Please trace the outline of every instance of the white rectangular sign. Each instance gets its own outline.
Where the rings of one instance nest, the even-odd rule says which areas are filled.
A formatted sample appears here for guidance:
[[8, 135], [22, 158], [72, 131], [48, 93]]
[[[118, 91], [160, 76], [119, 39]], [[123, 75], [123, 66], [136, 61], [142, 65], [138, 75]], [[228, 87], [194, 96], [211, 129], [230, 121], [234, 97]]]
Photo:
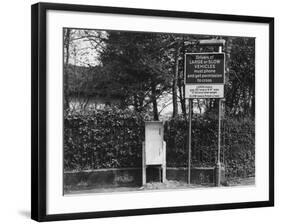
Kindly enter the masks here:
[[164, 131], [164, 127], [162, 122], [146, 122], [145, 125], [145, 159], [146, 165], [159, 165], [163, 163], [163, 155], [164, 157], [163, 150], [163, 141], [164, 135], [163, 137]]
[[218, 85], [210, 84], [203, 84], [201, 85], [185, 85], [185, 92], [186, 98], [223, 98], [224, 96], [224, 85], [222, 84], [216, 84]]

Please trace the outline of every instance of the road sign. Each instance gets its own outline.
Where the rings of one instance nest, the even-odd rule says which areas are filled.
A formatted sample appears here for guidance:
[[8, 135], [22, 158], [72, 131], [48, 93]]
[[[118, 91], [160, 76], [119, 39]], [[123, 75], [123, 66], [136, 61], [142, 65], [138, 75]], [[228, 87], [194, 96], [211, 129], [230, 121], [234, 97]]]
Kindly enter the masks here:
[[186, 98], [224, 98], [225, 65], [225, 57], [224, 53], [186, 53], [185, 56], [185, 80], [186, 94]]

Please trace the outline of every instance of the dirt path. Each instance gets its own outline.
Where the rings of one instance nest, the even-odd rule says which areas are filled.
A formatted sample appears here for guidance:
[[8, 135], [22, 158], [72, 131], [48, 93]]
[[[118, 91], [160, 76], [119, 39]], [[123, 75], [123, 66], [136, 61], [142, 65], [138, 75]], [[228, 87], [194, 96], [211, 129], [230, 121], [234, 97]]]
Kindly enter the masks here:
[[[204, 188], [215, 187], [214, 184], [207, 184], [203, 185], [195, 184], [190, 184], [190, 185], [184, 182], [174, 181], [166, 181], [165, 183], [155, 182], [148, 183], [144, 186], [140, 187], [120, 187], [112, 188], [114, 187], [106, 188], [101, 188], [78, 190], [69, 190], [65, 195], [80, 194], [103, 193], [122, 192], [140, 191], [151, 190], [155, 190], [174, 189], [178, 189], [199, 188]], [[228, 180], [228, 184], [224, 187], [238, 186], [242, 186], [253, 185], [255, 184], [255, 179], [256, 178], [253, 177], [249, 178], [243, 178], [245, 179], [237, 178]]]
[[230, 186], [239, 186], [243, 185], [244, 186], [251, 185], [255, 185], [255, 177], [251, 177], [247, 178], [237, 178], [229, 179], [227, 182], [229, 187]]
[[202, 185], [190, 184], [190, 185], [184, 182], [174, 181], [166, 181], [165, 183], [155, 182], [148, 183], [144, 186], [140, 187], [128, 187], [108, 188], [101, 188], [82, 190], [70, 190], [65, 194], [82, 194], [97, 193], [101, 193], [120, 192], [141, 191], [147, 190], [151, 190], [170, 189], [179, 189], [196, 188], [213, 187], [213, 184], [207, 185]]

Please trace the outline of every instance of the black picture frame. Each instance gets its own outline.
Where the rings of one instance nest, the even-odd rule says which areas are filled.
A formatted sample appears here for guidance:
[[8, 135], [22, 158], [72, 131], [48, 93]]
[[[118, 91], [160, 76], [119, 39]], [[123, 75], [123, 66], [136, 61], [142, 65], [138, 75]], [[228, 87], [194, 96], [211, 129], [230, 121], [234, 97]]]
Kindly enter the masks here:
[[[31, 93], [32, 97], [31, 114], [32, 138], [31, 173], [32, 177], [31, 184], [31, 218], [38, 221], [70, 220], [77, 219], [125, 216], [155, 214], [215, 210], [262, 207], [274, 206], [274, 18], [233, 15], [188, 12], [178, 11], [170, 11], [143, 9], [95, 6], [66, 4], [43, 3], [32, 4], [31, 23], [31, 34], [32, 38], [31, 53], [31, 76]], [[93, 12], [130, 15], [171, 17], [225, 21], [262, 23], [269, 25], [269, 117], [269, 200], [264, 201], [203, 205], [189, 206], [166, 207], [139, 209], [76, 213], [60, 214], [54, 214], [50, 215], [46, 213], [46, 146], [47, 142], [46, 133], [47, 124], [46, 83], [46, 35], [46, 14], [48, 10], [58, 10], [89, 13]]]

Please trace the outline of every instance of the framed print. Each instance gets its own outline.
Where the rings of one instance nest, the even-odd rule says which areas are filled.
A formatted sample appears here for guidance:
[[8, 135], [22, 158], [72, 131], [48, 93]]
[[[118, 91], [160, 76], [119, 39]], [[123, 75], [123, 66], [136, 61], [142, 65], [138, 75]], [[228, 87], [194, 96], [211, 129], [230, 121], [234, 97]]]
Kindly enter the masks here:
[[274, 202], [274, 24], [274, 18], [172, 11], [45, 3], [32, 4], [32, 220], [46, 221], [183, 212], [273, 206]]

